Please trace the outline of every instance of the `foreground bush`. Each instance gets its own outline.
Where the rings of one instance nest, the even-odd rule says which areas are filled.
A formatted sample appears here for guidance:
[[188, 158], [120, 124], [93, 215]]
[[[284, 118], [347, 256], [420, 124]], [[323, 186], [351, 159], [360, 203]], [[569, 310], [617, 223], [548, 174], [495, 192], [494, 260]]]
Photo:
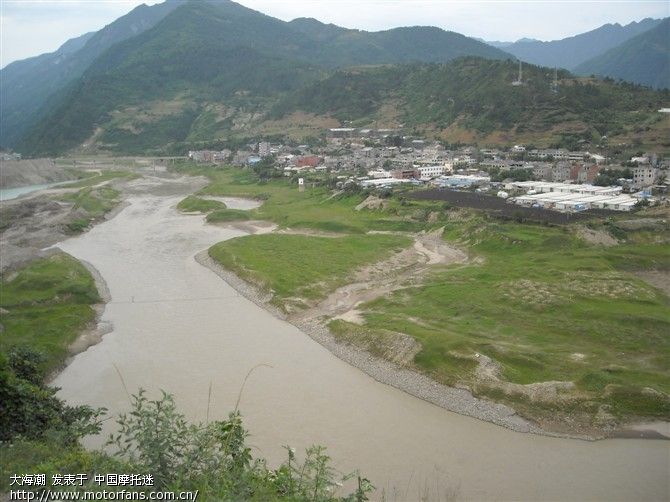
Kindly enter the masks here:
[[[299, 462], [293, 449], [287, 447], [287, 461], [276, 469], [269, 469], [264, 459], [254, 459], [246, 442], [248, 435], [238, 411], [231, 412], [227, 420], [191, 425], [177, 409], [172, 396], [164, 392], [159, 400], [149, 400], [141, 390], [132, 400], [133, 411], [118, 418], [119, 431], [110, 437], [108, 446], [114, 446], [115, 455], [129, 463], [135, 472], [151, 473], [156, 481], [155, 488], [178, 491], [199, 490], [199, 494], [207, 500], [266, 500], [329, 501], [333, 500], [364, 501], [374, 488], [368, 480], [354, 474], [341, 476], [333, 469], [323, 447], [313, 446], [307, 449], [304, 461]], [[357, 486], [354, 492], [344, 497], [335, 496], [336, 488], [356, 475]]]
[[[246, 442], [248, 435], [238, 411], [231, 412], [227, 420], [196, 424], [189, 423], [177, 409], [173, 397], [165, 392], [157, 400], [149, 400], [142, 390], [131, 398], [132, 410], [117, 419], [118, 431], [109, 438], [107, 445], [112, 453], [85, 450], [78, 441], [86, 435], [100, 433], [99, 415], [105, 410], [94, 410], [88, 407], [70, 407], [55, 396], [57, 389], [44, 386], [39, 370], [39, 355], [27, 349], [17, 349], [7, 356], [0, 353], [0, 429], [3, 441], [0, 446], [0, 493], [10, 489], [9, 476], [26, 473], [45, 474], [47, 479], [56, 474], [87, 473], [88, 481], [82, 486], [65, 487], [72, 490], [89, 491], [114, 490], [118, 487], [94, 485], [94, 475], [104, 473], [137, 473], [150, 474], [154, 480], [153, 486], [132, 487], [136, 490], [198, 491], [198, 500], [218, 500], [365, 501], [374, 488], [369, 481], [355, 474], [341, 475], [333, 469], [323, 447], [315, 446], [308, 448], [302, 462], [298, 460], [294, 450], [287, 447], [287, 461], [275, 469], [269, 469], [264, 459], [254, 459]], [[354, 491], [346, 496], [336, 496], [337, 489], [348, 480], [356, 481]], [[119, 486], [120, 491], [129, 487]]]

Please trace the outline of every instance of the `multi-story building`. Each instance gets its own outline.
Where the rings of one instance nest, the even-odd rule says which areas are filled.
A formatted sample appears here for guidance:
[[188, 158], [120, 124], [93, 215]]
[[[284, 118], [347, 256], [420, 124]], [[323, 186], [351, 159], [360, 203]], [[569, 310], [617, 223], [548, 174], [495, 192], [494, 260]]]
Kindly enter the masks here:
[[641, 188], [650, 186], [654, 184], [656, 180], [657, 176], [657, 169], [647, 164], [643, 165], [639, 165], [636, 167], [631, 168], [633, 183], [634, 188]]

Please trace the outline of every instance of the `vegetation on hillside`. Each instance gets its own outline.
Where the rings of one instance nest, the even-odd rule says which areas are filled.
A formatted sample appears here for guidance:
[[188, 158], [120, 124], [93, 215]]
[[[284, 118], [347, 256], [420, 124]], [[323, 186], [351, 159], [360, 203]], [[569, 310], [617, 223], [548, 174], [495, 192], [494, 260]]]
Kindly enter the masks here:
[[[276, 120], [308, 111], [309, 122], [336, 120], [357, 125], [388, 127], [403, 123], [419, 134], [459, 141], [464, 133], [498, 144], [532, 136], [535, 144], [547, 146], [571, 140], [623, 136], [632, 131], [661, 128], [655, 111], [668, 103], [668, 92], [657, 93], [631, 85], [588, 79], [575, 79], [562, 69], [558, 93], [551, 92], [552, 69], [525, 65], [523, 86], [511, 86], [517, 75], [517, 65], [504, 52], [458, 34], [427, 27], [401, 28], [374, 33], [344, 29], [305, 19], [287, 24], [234, 3], [185, 2], [148, 30], [118, 43], [91, 62], [81, 77], [57, 91], [39, 113], [41, 118], [17, 146], [25, 153], [58, 154], [75, 148], [97, 149], [136, 154], [172, 152], [182, 153], [189, 147], [231, 136], [238, 137], [283, 130]], [[314, 134], [308, 123], [302, 129]]]
[[653, 118], [670, 96], [669, 92], [656, 92], [631, 84], [576, 79], [564, 71], [559, 72], [559, 85], [557, 94], [551, 91], [553, 72], [547, 68], [524, 65], [524, 86], [511, 86], [517, 75], [518, 67], [514, 62], [464, 58], [444, 65], [426, 65], [392, 66], [343, 70], [280, 101], [273, 109], [273, 116], [282, 116], [296, 110], [334, 116], [340, 120], [353, 120], [368, 125], [379, 119], [385, 104], [395, 101], [400, 112], [399, 120], [407, 125], [439, 132], [454, 125], [483, 134], [499, 131], [513, 131], [518, 134], [528, 131], [552, 132], [560, 139], [560, 133], [577, 132], [586, 140], [598, 140], [604, 135], [614, 136]]

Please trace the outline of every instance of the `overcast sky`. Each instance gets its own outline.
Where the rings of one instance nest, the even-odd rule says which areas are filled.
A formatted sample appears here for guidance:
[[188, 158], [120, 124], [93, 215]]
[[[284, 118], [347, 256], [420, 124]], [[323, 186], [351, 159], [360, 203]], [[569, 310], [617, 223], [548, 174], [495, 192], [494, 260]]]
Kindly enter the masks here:
[[[238, 0], [241, 4], [284, 20], [290, 20], [299, 17], [312, 17], [342, 26], [368, 30], [380, 30], [399, 26], [430, 25], [489, 40], [513, 41], [523, 37], [554, 40], [591, 30], [604, 24], [617, 22], [623, 24], [649, 17], [659, 18], [670, 16], [670, 3], [666, 0], [589, 0], [358, 0]], [[68, 39], [103, 27], [142, 3], [155, 4], [156, 0], [35, 0], [0, 0], [0, 68], [13, 61], [55, 50]]]

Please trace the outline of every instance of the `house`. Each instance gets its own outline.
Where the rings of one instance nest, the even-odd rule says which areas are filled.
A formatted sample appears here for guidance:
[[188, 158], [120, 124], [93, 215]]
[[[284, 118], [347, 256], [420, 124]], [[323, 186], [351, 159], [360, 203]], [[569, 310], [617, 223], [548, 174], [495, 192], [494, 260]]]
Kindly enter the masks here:
[[533, 178], [541, 180], [550, 180], [552, 175], [552, 165], [548, 163], [535, 163], [532, 168], [533, 172]]
[[647, 187], [653, 185], [656, 180], [658, 172], [656, 168], [651, 167], [648, 163], [644, 165], [639, 165], [636, 167], [631, 168], [633, 182], [633, 186], [637, 188]]
[[320, 164], [322, 160], [322, 158], [318, 156], [312, 155], [305, 156], [298, 156], [293, 159], [293, 163], [295, 167], [309, 167], [314, 168]]
[[552, 168], [551, 177], [551, 181], [556, 182], [563, 182], [570, 179], [571, 165], [569, 162], [559, 162]]
[[271, 150], [271, 146], [269, 142], [260, 142], [258, 145], [258, 153], [260, 157], [264, 157], [268, 156], [272, 153]]
[[407, 169], [397, 170], [392, 172], [392, 177], [398, 179], [406, 179], [417, 178], [419, 177], [419, 173], [416, 169], [412, 168], [413, 169]]
[[602, 167], [595, 164], [587, 165], [589, 164], [574, 164], [570, 172], [570, 178], [578, 183], [591, 183], [594, 181]]

